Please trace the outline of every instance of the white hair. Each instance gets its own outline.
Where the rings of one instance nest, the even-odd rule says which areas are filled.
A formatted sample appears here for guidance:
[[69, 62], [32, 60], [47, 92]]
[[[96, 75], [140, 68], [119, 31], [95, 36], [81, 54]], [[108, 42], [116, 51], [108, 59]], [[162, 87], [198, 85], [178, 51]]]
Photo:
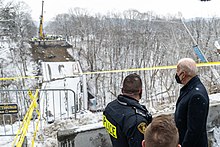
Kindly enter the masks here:
[[193, 59], [189, 58], [183, 58], [179, 60], [177, 66], [179, 66], [180, 69], [185, 71], [189, 76], [193, 76], [197, 75], [197, 70], [196, 63]]

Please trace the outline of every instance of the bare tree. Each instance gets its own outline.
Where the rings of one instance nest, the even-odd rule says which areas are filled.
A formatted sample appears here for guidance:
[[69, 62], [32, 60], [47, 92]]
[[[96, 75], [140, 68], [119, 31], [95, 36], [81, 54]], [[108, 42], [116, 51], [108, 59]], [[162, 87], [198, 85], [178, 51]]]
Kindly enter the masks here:
[[[95, 16], [89, 16], [87, 11], [84, 9], [76, 8], [70, 10], [68, 14], [62, 15], [58, 15], [55, 20], [51, 24], [51, 29], [62, 32], [68, 33], [73, 39], [74, 48], [73, 49], [77, 54], [77, 59], [80, 60], [85, 71], [92, 71], [134, 69], [149, 67], [172, 65], [175, 65], [180, 58], [187, 57], [197, 59], [193, 49], [194, 42], [179, 18], [170, 16], [168, 17], [159, 17], [151, 12], [147, 13], [141, 13], [136, 10], [128, 10], [123, 13], [109, 13], [105, 15], [96, 14]], [[121, 91], [121, 85], [124, 78], [128, 73], [135, 72], [139, 73], [143, 79], [144, 86], [143, 95], [143, 102], [153, 106], [156, 104], [162, 104], [166, 102], [171, 103], [175, 102], [179, 88], [174, 81], [175, 69], [165, 70], [158, 70], [141, 71], [135, 70], [136, 71], [119, 72], [104, 74], [92, 74], [87, 76], [89, 83], [93, 83], [94, 87], [94, 92], [103, 102], [105, 106], [110, 98], [112, 101]], [[204, 51], [207, 57], [209, 57], [211, 61], [217, 61], [219, 57], [217, 53], [207, 49], [214, 47], [212, 43], [219, 36], [219, 20], [215, 18], [209, 20], [198, 18], [194, 20], [185, 21], [186, 26], [188, 27], [193, 36]], [[207, 78], [207, 82], [212, 83], [212, 79], [211, 76]], [[208, 77], [204, 74], [207, 69], [204, 68], [203, 77]]]

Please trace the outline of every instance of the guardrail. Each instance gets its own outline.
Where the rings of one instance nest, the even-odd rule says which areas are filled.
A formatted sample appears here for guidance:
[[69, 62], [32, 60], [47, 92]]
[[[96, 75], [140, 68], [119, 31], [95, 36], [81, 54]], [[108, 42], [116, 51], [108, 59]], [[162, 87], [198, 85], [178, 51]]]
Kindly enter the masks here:
[[[37, 131], [40, 125], [42, 126], [44, 121], [51, 123], [57, 119], [76, 118], [76, 114], [79, 110], [80, 106], [79, 100], [77, 99], [74, 91], [70, 89], [42, 89], [37, 91], [33, 90], [0, 90], [0, 137], [11, 136], [16, 136], [17, 140], [13, 142], [13, 146], [16, 142], [20, 145], [22, 144], [22, 142], [26, 140], [25, 133], [21, 133], [28, 131], [26, 130], [32, 126], [28, 126], [32, 120], [33, 124], [33, 134], [32, 143], [33, 145], [37, 134]], [[17, 130], [17, 126], [22, 126]], [[36, 93], [33, 97], [32, 93]], [[20, 136], [19, 142], [18, 140], [18, 136]], [[15, 113], [8, 113], [13, 112]]]

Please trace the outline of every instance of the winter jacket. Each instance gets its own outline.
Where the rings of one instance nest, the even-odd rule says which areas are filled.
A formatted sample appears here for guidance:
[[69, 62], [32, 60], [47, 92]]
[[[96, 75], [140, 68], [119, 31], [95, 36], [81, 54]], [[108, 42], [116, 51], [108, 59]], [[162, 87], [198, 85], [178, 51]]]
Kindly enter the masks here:
[[117, 99], [109, 103], [105, 109], [103, 113], [103, 124], [105, 127], [110, 136], [112, 143], [113, 147], [141, 147], [141, 143], [144, 138], [144, 131], [147, 126], [152, 120], [152, 116], [144, 106], [140, 105], [138, 101], [130, 97], [123, 95], [119, 95]]
[[206, 89], [202, 83], [201, 82], [198, 76], [195, 76], [185, 85], [180, 89], [180, 94], [176, 104], [175, 117], [175, 122], [178, 129], [179, 133], [180, 136], [179, 141], [182, 146], [183, 147], [208, 147], [207, 135], [206, 128], [207, 118], [209, 107], [209, 98]]

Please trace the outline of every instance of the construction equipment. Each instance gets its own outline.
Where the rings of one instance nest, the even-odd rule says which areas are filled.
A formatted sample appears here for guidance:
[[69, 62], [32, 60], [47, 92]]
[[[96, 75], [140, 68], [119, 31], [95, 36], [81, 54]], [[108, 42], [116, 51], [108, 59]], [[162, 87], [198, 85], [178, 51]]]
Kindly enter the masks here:
[[42, 10], [40, 18], [40, 22], [39, 31], [39, 38], [40, 40], [44, 40], [43, 26], [43, 11], [44, 1], [42, 1]]
[[[181, 21], [186, 30], [191, 38], [194, 44], [193, 47], [195, 53], [198, 57], [200, 60], [200, 62], [203, 62], [208, 63], [209, 62], [199, 47], [196, 41], [193, 37], [191, 33], [184, 22], [182, 18], [181, 17]], [[219, 89], [220, 89], [220, 76], [218, 72], [214, 68], [210, 66], [210, 70], [211, 70], [214, 76], [215, 80], [214, 82]], [[217, 46], [217, 43], [216, 44]]]
[[56, 47], [54, 46], [63, 47], [72, 47], [72, 44], [68, 42], [65, 38], [62, 37], [62, 35], [49, 35], [44, 32], [43, 25], [44, 15], [43, 17], [44, 5], [44, 0], [42, 0], [42, 9], [40, 17], [40, 21], [39, 28], [38, 37], [35, 37], [30, 40], [30, 42], [33, 48], [38, 47], [40, 46], [45, 48], [48, 47]]

